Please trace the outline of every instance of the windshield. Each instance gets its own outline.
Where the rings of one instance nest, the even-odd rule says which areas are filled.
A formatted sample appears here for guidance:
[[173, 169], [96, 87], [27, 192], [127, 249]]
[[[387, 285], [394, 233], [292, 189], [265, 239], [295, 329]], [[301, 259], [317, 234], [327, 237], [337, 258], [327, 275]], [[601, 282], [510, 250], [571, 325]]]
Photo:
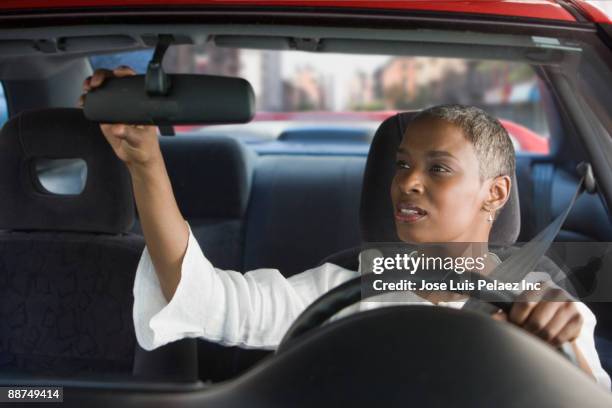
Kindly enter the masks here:
[[[509, 132], [516, 150], [540, 154], [548, 154], [549, 128], [544, 110], [542, 95], [546, 90], [532, 67], [526, 63], [455, 58], [396, 56], [328, 53], [315, 54], [297, 51], [259, 50], [215, 47], [207, 43], [199, 46], [193, 45], [171, 47], [164, 60], [165, 69], [172, 73], [193, 73], [243, 77], [251, 83], [255, 92], [257, 113], [252, 123], [246, 125], [200, 126], [179, 127], [179, 131], [185, 133], [217, 133], [221, 131], [231, 132], [248, 140], [279, 138], [284, 132], [291, 131], [291, 139], [300, 128], [330, 126], [337, 128], [351, 126], [354, 130], [372, 136], [379, 123], [399, 111], [420, 110], [433, 105], [452, 103], [478, 106], [501, 119]], [[90, 57], [93, 69], [128, 65], [143, 74], [153, 51], [138, 51]]]

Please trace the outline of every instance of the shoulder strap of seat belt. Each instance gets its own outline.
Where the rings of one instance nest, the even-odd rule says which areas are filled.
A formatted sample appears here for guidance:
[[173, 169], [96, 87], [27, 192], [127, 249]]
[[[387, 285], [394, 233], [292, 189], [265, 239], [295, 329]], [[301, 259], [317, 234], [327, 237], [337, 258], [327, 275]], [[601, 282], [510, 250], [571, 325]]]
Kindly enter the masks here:
[[539, 231], [550, 223], [551, 213], [551, 206], [552, 184], [554, 173], [554, 165], [551, 163], [537, 163], [532, 166], [533, 180], [533, 188], [532, 192], [533, 200], [533, 207], [534, 224], [535, 228], [529, 232]]

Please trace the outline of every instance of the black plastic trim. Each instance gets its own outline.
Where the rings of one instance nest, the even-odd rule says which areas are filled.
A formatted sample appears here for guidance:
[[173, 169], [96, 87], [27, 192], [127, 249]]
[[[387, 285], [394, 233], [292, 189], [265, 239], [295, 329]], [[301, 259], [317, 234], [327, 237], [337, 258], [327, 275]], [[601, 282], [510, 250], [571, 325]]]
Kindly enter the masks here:
[[612, 24], [607, 24], [599, 23], [601, 24], [597, 24], [597, 29], [598, 35], [609, 49], [612, 50]]
[[556, 2], [576, 19], [576, 21], [581, 22], [589, 22], [589, 21], [582, 13], [579, 9], [575, 8], [573, 4], [572, 3], [565, 0], [557, 0]]

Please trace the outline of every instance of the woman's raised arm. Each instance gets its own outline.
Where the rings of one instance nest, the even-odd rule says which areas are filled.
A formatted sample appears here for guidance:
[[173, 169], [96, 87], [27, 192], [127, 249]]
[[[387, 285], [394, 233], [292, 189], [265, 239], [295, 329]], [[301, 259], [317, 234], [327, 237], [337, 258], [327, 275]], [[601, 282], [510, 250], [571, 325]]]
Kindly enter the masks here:
[[[135, 126], [123, 124], [100, 124], [102, 132], [116, 154], [127, 166], [131, 175], [135, 199], [146, 244], [164, 295], [168, 301], [173, 297], [181, 277], [181, 265], [188, 244], [189, 230], [176, 202], [160, 149], [156, 126]], [[88, 92], [103, 85], [106, 78], [136, 75], [130, 67], [120, 67], [114, 70], [96, 70], [93, 75], [85, 80], [83, 86], [83, 94], [79, 102], [82, 106]]]

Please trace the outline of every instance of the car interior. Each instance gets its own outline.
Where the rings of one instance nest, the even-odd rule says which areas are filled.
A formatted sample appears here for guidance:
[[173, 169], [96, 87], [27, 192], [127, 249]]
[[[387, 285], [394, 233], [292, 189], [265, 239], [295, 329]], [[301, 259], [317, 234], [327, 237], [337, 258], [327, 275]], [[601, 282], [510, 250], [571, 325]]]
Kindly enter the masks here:
[[[490, 374], [528, 388], [537, 401], [548, 401], [550, 389], [581, 389], [571, 395], [560, 390], [551, 401], [570, 406], [593, 392], [586, 382], [541, 349], [506, 328], [490, 327], [478, 319], [453, 311], [416, 313], [412, 310], [371, 311], [326, 326], [283, 353], [223, 346], [203, 339], [186, 339], [146, 352], [135, 340], [132, 312], [134, 275], [145, 244], [134, 203], [129, 173], [105, 141], [97, 125], [76, 104], [83, 80], [93, 72], [92, 58], [153, 49], [159, 34], [173, 34], [172, 48], [186, 48], [204, 41], [217, 50], [268, 50], [281, 53], [304, 52], [327, 54], [409, 56], [525, 63], [537, 79], [548, 135], [548, 154], [517, 150], [513, 199], [494, 224], [492, 242], [506, 248], [530, 241], [566, 209], [581, 179], [575, 167], [582, 161], [591, 162], [601, 191], [580, 196], [554, 242], [592, 244], [612, 241], [607, 180], [600, 162], [610, 151], [610, 81], [612, 37], [585, 24], [512, 24], [500, 20], [485, 26], [478, 18], [451, 21], [431, 19], [395, 20], [392, 16], [331, 18], [319, 27], [308, 19], [297, 25], [290, 15], [271, 21], [245, 17], [231, 25], [212, 15], [200, 17], [207, 23], [172, 23], [111, 19], [109, 23], [50, 23], [20, 26], [17, 19], [0, 29], [0, 79], [8, 107], [8, 118], [0, 133], [0, 306], [0, 383], [62, 384], [74, 391], [75, 405], [96, 394], [91, 406], [107, 406], [121, 397], [130, 398], [135, 407], [150, 401], [188, 406], [206, 403], [235, 405], [256, 395], [274, 396], [253, 405], [289, 404], [299, 395], [312, 404], [316, 397], [306, 397], [308, 386], [315, 386], [333, 402], [332, 387], [351, 389], [351, 379], [339, 375], [356, 355], [385, 353], [367, 345], [389, 336], [388, 350], [410, 345], [398, 355], [413, 362], [416, 370], [434, 359], [457, 361], [439, 380], [438, 386], [452, 391], [468, 384], [468, 378], [459, 382], [461, 364], [469, 364], [470, 353], [458, 355], [442, 346], [446, 330], [473, 340], [472, 347], [488, 357], [472, 388], [493, 381]], [[390, 212], [389, 186], [394, 169], [394, 153], [408, 122], [422, 107], [395, 110], [374, 123], [310, 124], [269, 131], [265, 138], [244, 136], [242, 132], [254, 124], [205, 126], [187, 129], [174, 125], [174, 136], [160, 135], [161, 149], [179, 207], [207, 258], [218, 268], [245, 272], [260, 268], [277, 268], [286, 278], [329, 261], [355, 269], [356, 249], [368, 243], [397, 241]], [[607, 302], [585, 300], [597, 317], [596, 342], [603, 368], [612, 375], [612, 317]], [[193, 89], [193, 104], [217, 103], [230, 111], [236, 100], [200, 87]], [[612, 289], [611, 279], [587, 269], [577, 278], [588, 293], [596, 284]], [[422, 397], [435, 387], [423, 377], [408, 388]], [[515, 401], [516, 389], [507, 384], [494, 390], [502, 401]], [[397, 327], [396, 319], [409, 319], [426, 334], [423, 338], [410, 336], [411, 327]], [[362, 373], [381, 373], [385, 369], [379, 361], [365, 359]], [[533, 361], [526, 376], [511, 374], [522, 367], [517, 354]], [[478, 401], [466, 400], [464, 406], [491, 406], [493, 391]], [[382, 391], [385, 382], [402, 370], [394, 369], [392, 374], [369, 378]], [[494, 342], [509, 352], [494, 354]], [[565, 248], [552, 246], [549, 258]], [[312, 363], [337, 360], [337, 366]], [[544, 378], [537, 387], [528, 383]]]

